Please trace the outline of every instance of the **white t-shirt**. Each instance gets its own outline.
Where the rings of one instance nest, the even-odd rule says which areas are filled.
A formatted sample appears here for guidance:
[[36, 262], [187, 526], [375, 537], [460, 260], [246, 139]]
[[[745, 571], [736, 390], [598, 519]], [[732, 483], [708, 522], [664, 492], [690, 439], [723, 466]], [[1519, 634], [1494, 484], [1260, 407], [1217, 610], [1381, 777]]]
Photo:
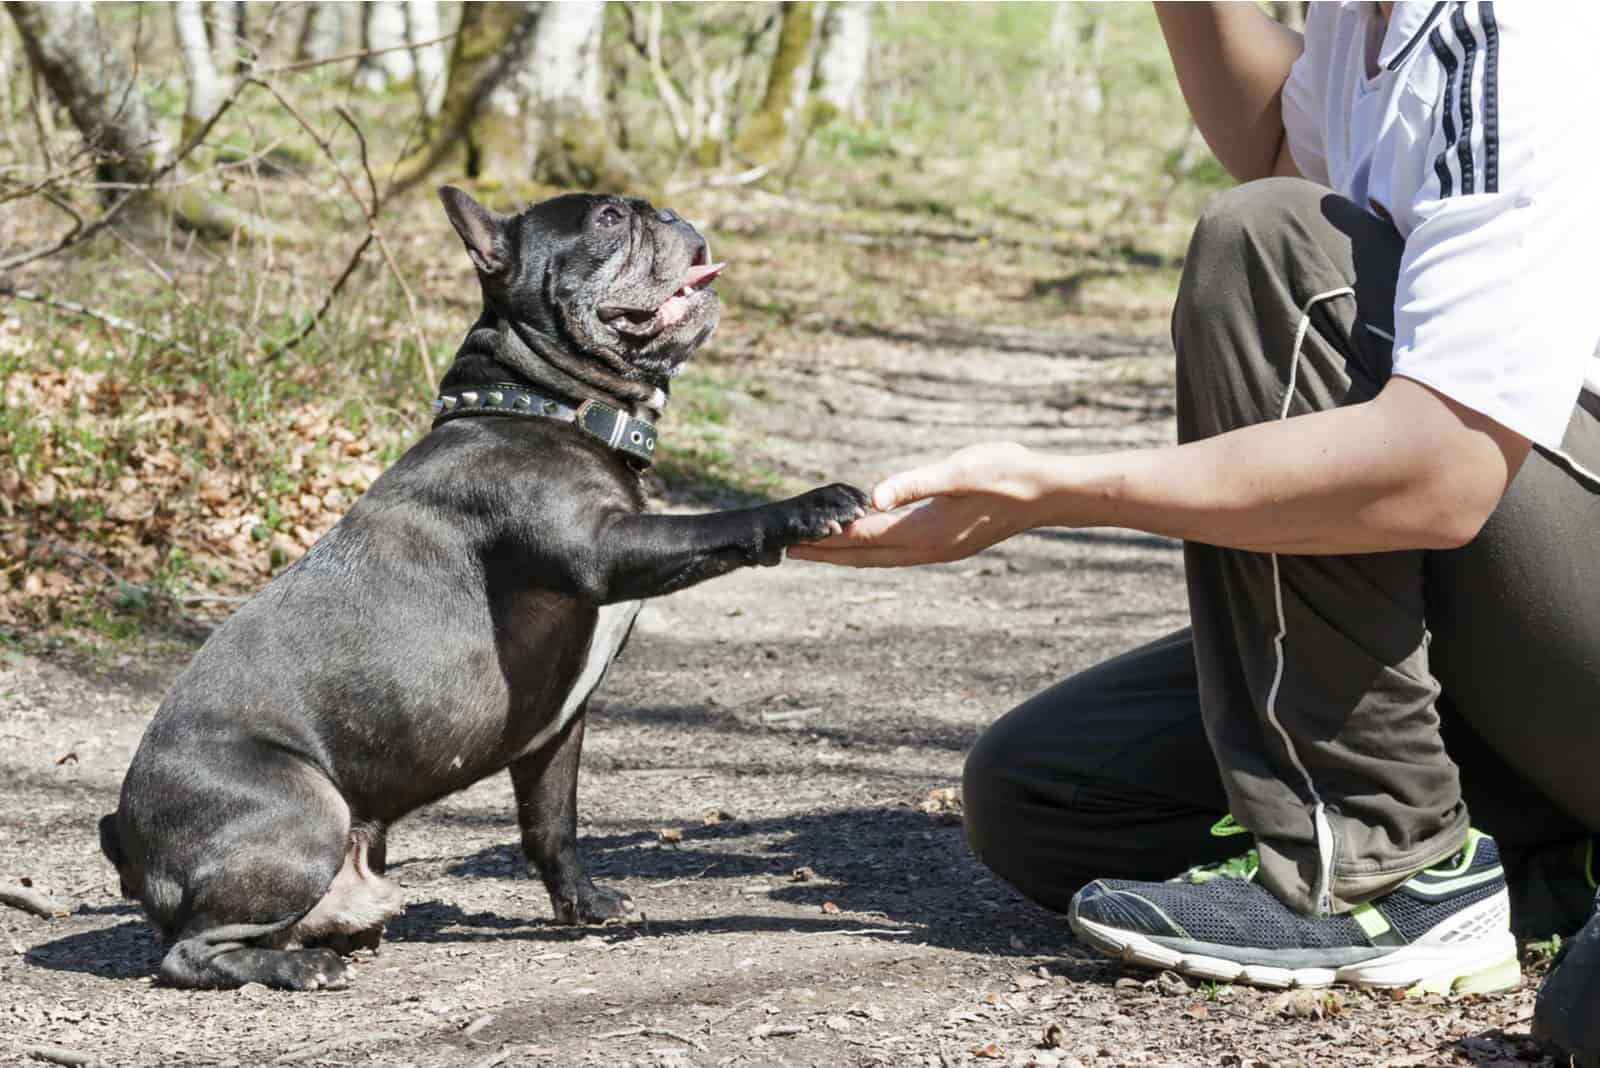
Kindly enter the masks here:
[[1391, 221], [1406, 241], [1395, 300], [1394, 373], [1419, 381], [1539, 444], [1558, 449], [1581, 387], [1600, 393], [1600, 85], [1588, 67], [1600, 30], [1600, 3], [1397, 3], [1386, 28], [1375, 2], [1347, 0], [1310, 4], [1303, 51], [1284, 87], [1282, 101], [1288, 147], [1299, 172]]

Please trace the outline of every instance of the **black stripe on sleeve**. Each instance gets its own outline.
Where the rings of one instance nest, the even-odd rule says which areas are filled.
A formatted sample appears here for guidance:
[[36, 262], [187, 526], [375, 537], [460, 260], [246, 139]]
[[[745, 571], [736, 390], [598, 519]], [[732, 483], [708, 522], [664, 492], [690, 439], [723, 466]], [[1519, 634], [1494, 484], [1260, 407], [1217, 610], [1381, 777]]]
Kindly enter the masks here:
[[1457, 7], [1452, 13], [1451, 24], [1463, 51], [1460, 103], [1461, 129], [1456, 145], [1460, 172], [1461, 191], [1465, 196], [1475, 192], [1474, 157], [1471, 142], [1473, 118], [1472, 83], [1477, 41], [1461, 7]]
[[1452, 195], [1452, 182], [1449, 166], [1449, 153], [1455, 142], [1454, 106], [1455, 77], [1457, 70], [1457, 62], [1453, 52], [1445, 42], [1439, 28], [1435, 28], [1429, 35], [1429, 46], [1447, 73], [1441, 109], [1441, 119], [1445, 141], [1445, 146], [1436, 157], [1434, 167], [1440, 183], [1440, 199], [1447, 198]]
[[1491, 0], [1480, 0], [1479, 10], [1485, 41], [1485, 57], [1483, 101], [1484, 168], [1484, 193], [1498, 193], [1498, 78], [1499, 32]]
[[1445, 0], [1441, 0], [1435, 3], [1427, 16], [1417, 31], [1395, 55], [1387, 65], [1386, 69], [1391, 72], [1397, 70], [1415, 48], [1427, 35], [1430, 27], [1441, 12], [1447, 6]]

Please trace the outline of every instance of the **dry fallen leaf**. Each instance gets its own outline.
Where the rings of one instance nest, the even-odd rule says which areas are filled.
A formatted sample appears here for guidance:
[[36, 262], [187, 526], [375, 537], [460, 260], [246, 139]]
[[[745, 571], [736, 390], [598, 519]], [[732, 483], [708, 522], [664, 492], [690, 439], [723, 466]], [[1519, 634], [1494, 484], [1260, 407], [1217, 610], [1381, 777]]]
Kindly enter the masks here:
[[974, 1057], [982, 1059], [1000, 1059], [1005, 1055], [996, 1043], [991, 1042], [981, 1046], [972, 1048], [970, 1052]]
[[1051, 1022], [1045, 1028], [1041, 1036], [1040, 1045], [1044, 1048], [1051, 1049], [1064, 1048], [1066, 1041], [1066, 1031], [1058, 1022]]
[[808, 882], [815, 878], [815, 873], [810, 867], [806, 866], [794, 868], [790, 878], [794, 882]]
[[658, 842], [665, 844], [678, 844], [682, 842], [683, 838], [682, 832], [678, 829], [674, 828], [664, 828], [658, 831]]
[[831, 901], [824, 901], [821, 906], [821, 911], [826, 914], [836, 914], [841, 911], [838, 905]]

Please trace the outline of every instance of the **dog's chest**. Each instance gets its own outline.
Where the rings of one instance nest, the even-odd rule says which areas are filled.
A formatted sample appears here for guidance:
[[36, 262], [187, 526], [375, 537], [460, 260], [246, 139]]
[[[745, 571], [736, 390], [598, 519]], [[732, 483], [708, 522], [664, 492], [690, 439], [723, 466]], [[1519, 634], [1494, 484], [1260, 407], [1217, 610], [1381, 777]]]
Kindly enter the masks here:
[[600, 607], [584, 663], [555, 717], [528, 744], [523, 751], [531, 754], [559, 734], [577, 713], [602, 680], [606, 671], [623, 644], [642, 605], [642, 601], [632, 601]]

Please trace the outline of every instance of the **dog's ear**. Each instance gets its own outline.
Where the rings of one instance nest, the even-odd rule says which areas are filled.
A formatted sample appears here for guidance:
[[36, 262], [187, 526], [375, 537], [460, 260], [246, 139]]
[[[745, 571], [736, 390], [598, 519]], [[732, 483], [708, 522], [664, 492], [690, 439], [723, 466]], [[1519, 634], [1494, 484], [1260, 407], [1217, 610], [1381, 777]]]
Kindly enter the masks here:
[[479, 270], [486, 274], [493, 274], [505, 268], [509, 244], [505, 232], [506, 218], [484, 207], [466, 193], [452, 186], [441, 186], [438, 192], [450, 222], [463, 241], [469, 255]]

